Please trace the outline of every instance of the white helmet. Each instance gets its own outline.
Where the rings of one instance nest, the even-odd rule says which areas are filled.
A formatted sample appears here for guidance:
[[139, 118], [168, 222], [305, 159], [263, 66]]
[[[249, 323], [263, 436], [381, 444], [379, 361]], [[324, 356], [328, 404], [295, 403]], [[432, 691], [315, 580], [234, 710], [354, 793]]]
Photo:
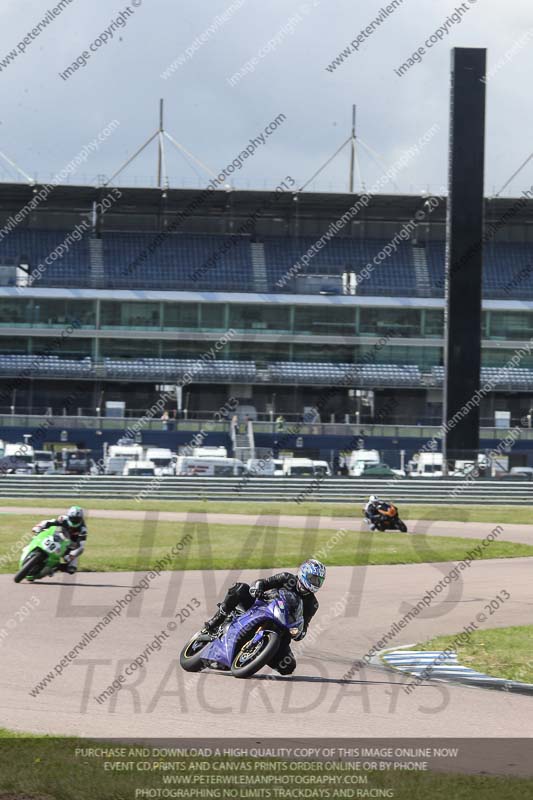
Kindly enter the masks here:
[[379, 501], [379, 499], [377, 496], [373, 495], [372, 494], [369, 498], [369, 503], [375, 503]]

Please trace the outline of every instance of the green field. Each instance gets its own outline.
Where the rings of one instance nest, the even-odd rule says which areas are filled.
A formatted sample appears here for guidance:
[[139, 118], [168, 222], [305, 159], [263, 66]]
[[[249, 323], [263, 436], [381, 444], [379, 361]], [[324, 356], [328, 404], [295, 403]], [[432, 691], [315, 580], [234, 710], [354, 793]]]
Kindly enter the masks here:
[[439, 636], [412, 649], [443, 650], [453, 645], [460, 664], [491, 676], [529, 683], [533, 683], [533, 626], [515, 626], [511, 627], [474, 631], [463, 644], [453, 644], [454, 636]]
[[[138, 504], [134, 499], [126, 500], [79, 498], [61, 499], [47, 497], [43, 498], [0, 498], [0, 506], [13, 506], [58, 508], [58, 513], [73, 501], [87, 509], [143, 510], [154, 510], [184, 512], [197, 512], [247, 514], [275, 514], [332, 517], [362, 517], [363, 498], [355, 499], [353, 503], [301, 502], [257, 502], [240, 500], [232, 501], [156, 501], [144, 500]], [[533, 524], [533, 506], [477, 505], [464, 506], [411, 504], [400, 506], [401, 517], [406, 520], [415, 519], [472, 522]]]
[[[449, 537], [431, 537], [394, 533], [363, 533], [261, 526], [216, 524], [133, 520], [96, 519], [91, 520], [87, 547], [80, 564], [82, 570], [97, 571], [148, 570], [160, 559], [164, 559], [175, 544], [186, 536], [191, 539], [172, 562], [162, 568], [183, 570], [206, 569], [234, 569], [282, 567], [295, 567], [306, 557], [317, 554], [329, 566], [397, 564], [460, 561], [479, 543], [474, 540]], [[16, 544], [35, 522], [34, 516], [4, 514], [0, 519], [0, 555], [13, 554], [7, 562], [0, 561], [0, 572], [13, 573], [17, 569], [19, 554]], [[533, 557], [533, 546], [495, 540], [480, 552], [482, 558]]]
[[[148, 756], [130, 755], [131, 743], [88, 741], [72, 738], [40, 737], [15, 737], [6, 731], [0, 731], [0, 798], [11, 800], [130, 800], [136, 796], [136, 790], [163, 790], [162, 772], [144, 768], [140, 771], [135, 767], [153, 763], [183, 763], [183, 771], [166, 773], [184, 776], [188, 774], [203, 776], [204, 786], [209, 777], [221, 776], [221, 771], [210, 768], [200, 773], [193, 763], [199, 761], [189, 756]], [[490, 800], [531, 800], [533, 796], [533, 780], [527, 779], [481, 776], [451, 775], [427, 772], [374, 772], [366, 772], [368, 784], [360, 789], [389, 790], [397, 800]], [[233, 758], [233, 770], [223, 770], [229, 778], [223, 789], [236, 791], [230, 796], [220, 789], [220, 796], [250, 797], [239, 778], [250, 781], [249, 759]], [[95, 746], [126, 747], [127, 755], [116, 759], [76, 754], [76, 748], [94, 748]], [[331, 784], [319, 779], [329, 773], [313, 771], [313, 775], [319, 778], [312, 786], [326, 797], [333, 797]], [[277, 762], [273, 759], [261, 758], [261, 776], [274, 775]], [[132, 763], [132, 769], [125, 771], [110, 771], [103, 768], [106, 760], [110, 763]], [[297, 791], [302, 788], [291, 780], [290, 788], [285, 788], [284, 797], [298, 797]], [[335, 788], [349, 790], [347, 796], [356, 796], [353, 782], [345, 783], [342, 779]], [[309, 775], [308, 770], [291, 770], [289, 774]], [[187, 746], [177, 741], [167, 744], [174, 747]], [[230, 761], [227, 757], [217, 759], [218, 763]], [[258, 760], [254, 758], [253, 765], [257, 769]], [[187, 791], [183, 782], [181, 791]]]

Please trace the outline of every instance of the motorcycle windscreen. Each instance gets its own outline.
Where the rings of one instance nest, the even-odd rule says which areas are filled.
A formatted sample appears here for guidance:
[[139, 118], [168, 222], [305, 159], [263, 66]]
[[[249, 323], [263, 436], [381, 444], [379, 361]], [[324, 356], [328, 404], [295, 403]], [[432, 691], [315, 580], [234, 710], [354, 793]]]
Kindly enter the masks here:
[[293, 592], [283, 589], [279, 591], [278, 598], [282, 602], [285, 619], [283, 620], [285, 625], [288, 627], [298, 627], [303, 621], [303, 603], [301, 598]]

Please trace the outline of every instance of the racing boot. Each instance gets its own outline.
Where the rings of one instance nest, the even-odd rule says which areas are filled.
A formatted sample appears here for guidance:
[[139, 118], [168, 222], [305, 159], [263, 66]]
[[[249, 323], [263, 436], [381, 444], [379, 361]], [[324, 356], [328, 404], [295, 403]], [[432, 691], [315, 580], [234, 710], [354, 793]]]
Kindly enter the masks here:
[[224, 609], [223, 604], [219, 604], [218, 608], [214, 615], [208, 620], [204, 624], [202, 631], [211, 634], [215, 632], [222, 624], [227, 618], [227, 613]]
[[77, 570], [77, 568], [75, 565], [67, 563], [68, 564], [58, 564], [57, 567], [57, 571], [64, 572], [71, 575], [75, 574]]

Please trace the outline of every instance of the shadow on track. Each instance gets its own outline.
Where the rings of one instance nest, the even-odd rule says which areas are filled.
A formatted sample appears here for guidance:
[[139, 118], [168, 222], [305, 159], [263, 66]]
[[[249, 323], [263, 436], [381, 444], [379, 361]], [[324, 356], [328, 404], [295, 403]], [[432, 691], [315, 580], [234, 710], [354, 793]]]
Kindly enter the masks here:
[[[307, 682], [324, 684], [343, 685], [378, 685], [401, 686], [403, 683], [396, 680], [357, 680], [338, 678], [326, 678], [318, 676], [293, 676], [295, 675], [286, 676], [270, 674], [256, 674], [246, 679], [246, 681], [255, 681], [253, 680], [272, 682]], [[207, 674], [216, 674], [226, 677], [233, 677], [230, 672], [213, 670], [209, 670]], [[407, 685], [408, 681], [404, 684]]]
[[44, 579], [41, 581], [35, 581], [31, 582], [31, 586], [70, 586], [88, 588], [116, 588], [133, 589], [134, 587], [129, 585], [111, 584], [87, 584], [74, 581], [48, 581]]

